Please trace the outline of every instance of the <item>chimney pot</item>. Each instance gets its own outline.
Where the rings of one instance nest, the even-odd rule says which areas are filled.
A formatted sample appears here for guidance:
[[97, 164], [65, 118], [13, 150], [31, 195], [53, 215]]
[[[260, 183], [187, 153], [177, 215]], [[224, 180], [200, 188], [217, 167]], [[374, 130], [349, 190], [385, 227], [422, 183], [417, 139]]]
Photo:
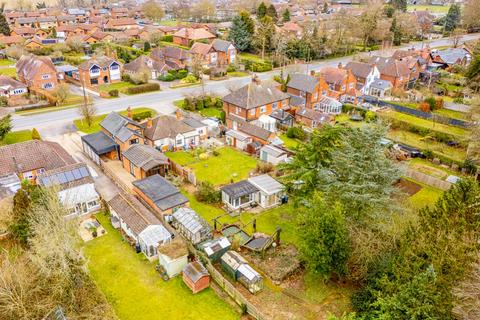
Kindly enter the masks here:
[[180, 110], [178, 108], [176, 111], [176, 118], [177, 120], [181, 120], [182, 119], [182, 115]]
[[313, 70], [311, 70], [310, 73], [311, 76], [315, 76], [315, 71]]
[[341, 62], [338, 64], [338, 69], [343, 69], [343, 66]]

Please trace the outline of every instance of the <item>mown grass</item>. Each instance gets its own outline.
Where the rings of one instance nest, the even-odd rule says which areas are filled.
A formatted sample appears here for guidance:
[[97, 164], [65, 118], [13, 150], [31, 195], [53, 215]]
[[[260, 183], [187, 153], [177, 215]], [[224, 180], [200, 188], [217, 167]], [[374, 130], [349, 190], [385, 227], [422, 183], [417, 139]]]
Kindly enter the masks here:
[[210, 288], [194, 295], [182, 280], [181, 275], [167, 281], [162, 280], [160, 276], [154, 269], [155, 262], [149, 262], [141, 253], [137, 254], [134, 249], [125, 242], [118, 231], [113, 229], [106, 216], [98, 213], [97, 217], [108, 233], [85, 244], [83, 251], [88, 261], [88, 270], [96, 283], [114, 309], [119, 318], [123, 320], [155, 320], [160, 318], [179, 319], [212, 319], [213, 314], [216, 319], [239, 319], [239, 315]]
[[[108, 114], [103, 114], [94, 117], [93, 123], [89, 127], [87, 124], [83, 119], [77, 119], [73, 121], [74, 125], [76, 126], [77, 130], [87, 134], [96, 133], [94, 132], [100, 131], [101, 127], [100, 128], [100, 123], [107, 115]], [[145, 108], [139, 107], [141, 108], [136, 108], [132, 109], [133, 113], [133, 114], [138, 113], [140, 113], [146, 111], [151, 111], [154, 115], [156, 114], [155, 110], [149, 108]], [[128, 111], [124, 110], [126, 111], [121, 111], [120, 114], [124, 115], [128, 115]]]
[[21, 130], [19, 131], [14, 131], [7, 133], [5, 137], [1, 140], [0, 141], [0, 146], [22, 142], [32, 140], [32, 131], [30, 130]]
[[[203, 116], [206, 117], [214, 117], [220, 119], [221, 119], [221, 117], [222, 109], [217, 108], [213, 107], [207, 107], [209, 108], [204, 108], [200, 110], [196, 110], [195, 112], [197, 112]], [[186, 109], [184, 107], [184, 100], [177, 100], [172, 103], [177, 107], [182, 109]]]
[[125, 93], [125, 89], [132, 87], [134, 87], [137, 85], [128, 82], [122, 81], [120, 82], [107, 84], [103, 84], [98, 87], [99, 91], [102, 92], [107, 93], [112, 90], [117, 90], [122, 93]]
[[0, 75], [2, 75], [12, 77], [17, 77], [16, 67], [8, 67], [6, 68], [0, 68]]

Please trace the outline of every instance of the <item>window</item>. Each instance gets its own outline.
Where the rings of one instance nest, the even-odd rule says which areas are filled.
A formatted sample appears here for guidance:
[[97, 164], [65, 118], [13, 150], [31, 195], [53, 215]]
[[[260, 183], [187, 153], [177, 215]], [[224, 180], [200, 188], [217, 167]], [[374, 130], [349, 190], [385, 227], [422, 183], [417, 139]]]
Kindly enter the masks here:
[[349, 86], [350, 89], [353, 89], [354, 85], [354, 83], [350, 83]]
[[345, 89], [346, 91], [346, 86], [344, 85], [343, 84], [341, 88], [343, 92]]
[[198, 132], [199, 134], [203, 134], [203, 129], [199, 129]]
[[238, 107], [236, 107], [235, 113], [238, 114], [240, 113], [240, 108]]
[[41, 168], [36, 171], [39, 173], [44, 173], [45, 171], [45, 169], [43, 168]]
[[43, 85], [44, 90], [45, 89], [49, 89], [53, 88], [53, 84], [51, 83], [47, 83]]
[[98, 202], [95, 200], [88, 202], [88, 208], [90, 208], [98, 206]]
[[23, 178], [26, 179], [33, 179], [33, 174], [30, 170], [29, 172], [24, 172], [23, 174]]
[[272, 109], [275, 109], [273, 110], [277, 109], [277, 105], [278, 105], [276, 102], [272, 104]]
[[249, 113], [250, 111], [250, 115], [254, 116], [255, 114], [255, 109], [250, 109]]
[[316, 100], [318, 99], [318, 94], [316, 91], [313, 96], [313, 99]]
[[50, 77], [50, 75], [48, 74], [43, 74], [42, 77], [42, 79], [49, 79]]
[[306, 92], [304, 91], [300, 91], [300, 95], [301, 97], [305, 97], [306, 96]]
[[326, 96], [325, 95], [327, 94], [327, 91], [326, 90], [322, 90], [322, 95]]
[[139, 139], [137, 138], [130, 140], [130, 145], [137, 144], [139, 143]]
[[177, 146], [180, 145], [182, 145], [182, 139], [177, 139], [176, 142]]
[[108, 69], [105, 67], [103, 67], [103, 71], [106, 71]]
[[261, 106], [260, 109], [260, 113], [262, 113], [266, 112], [266, 106]]
[[135, 175], [135, 167], [133, 163], [131, 161], [130, 164], [130, 172], [134, 177]]

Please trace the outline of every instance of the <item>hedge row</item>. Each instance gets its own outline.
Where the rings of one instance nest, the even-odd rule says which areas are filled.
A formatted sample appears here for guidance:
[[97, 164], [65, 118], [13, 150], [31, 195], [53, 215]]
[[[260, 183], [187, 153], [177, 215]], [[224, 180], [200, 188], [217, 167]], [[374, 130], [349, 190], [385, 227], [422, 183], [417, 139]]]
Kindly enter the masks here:
[[160, 90], [160, 85], [157, 83], [147, 83], [145, 84], [139, 85], [134, 87], [130, 87], [126, 89], [126, 93], [129, 94], [136, 94], [143, 93], [147, 92]]
[[139, 121], [143, 120], [147, 118], [151, 118], [153, 116], [152, 111], [148, 110], [146, 111], [134, 113], [132, 118], [133, 118], [134, 121]]
[[258, 62], [246, 59], [241, 59], [241, 64], [242, 62], [245, 66], [245, 69], [254, 72], [265, 72], [273, 70], [271, 69], [273, 68], [271, 63], [269, 62]]

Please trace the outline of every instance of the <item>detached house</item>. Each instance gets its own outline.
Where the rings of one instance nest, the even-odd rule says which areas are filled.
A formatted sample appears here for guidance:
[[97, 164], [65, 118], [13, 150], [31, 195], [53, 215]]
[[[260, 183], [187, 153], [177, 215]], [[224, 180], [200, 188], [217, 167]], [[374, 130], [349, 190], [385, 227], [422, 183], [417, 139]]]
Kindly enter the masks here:
[[185, 69], [190, 60], [189, 52], [183, 49], [169, 46], [165, 46], [167, 47], [153, 49], [150, 54], [150, 58], [157, 61], [164, 61], [171, 68], [176, 70]]
[[250, 83], [227, 95], [223, 99], [223, 108], [226, 114], [227, 124], [228, 128], [237, 130], [240, 123], [250, 122], [267, 130], [271, 131], [275, 131], [275, 121], [273, 121], [273, 128], [268, 118], [270, 114], [274, 111], [278, 109], [288, 110], [290, 107], [289, 103], [290, 95], [281, 91], [272, 82], [262, 82], [254, 77]]
[[129, 63], [124, 65], [124, 72], [128, 74], [137, 74], [145, 72], [147, 73], [150, 79], [156, 79], [160, 76], [168, 73], [168, 71], [174, 69], [168, 65], [163, 59], [161, 60], [151, 59], [153, 58], [143, 55], [142, 55], [137, 58]]
[[322, 88], [322, 95], [330, 97], [338, 100], [341, 102], [350, 102], [352, 103], [356, 101], [357, 94], [356, 93], [357, 80], [351, 71], [343, 68], [340, 63], [339, 68], [333, 67], [326, 67], [321, 69], [319, 73], [321, 79], [323, 79], [328, 86], [328, 88]]
[[210, 43], [217, 37], [211, 33], [203, 28], [182, 28], [173, 34], [173, 42], [176, 44], [186, 46], [190, 46], [191, 42], [198, 41], [205, 41]]
[[92, 87], [97, 86], [102, 84], [113, 83], [121, 81], [121, 66], [119, 62], [106, 56], [100, 57], [94, 57], [89, 60], [84, 62], [78, 66], [79, 71], [80, 81], [87, 86]]
[[393, 88], [405, 88], [409, 82], [410, 78], [410, 69], [406, 61], [402, 61], [391, 58], [377, 57], [372, 57], [369, 62], [371, 64], [375, 64], [380, 72], [380, 79], [388, 81], [392, 84]]
[[24, 55], [17, 61], [16, 66], [17, 73], [19, 80], [27, 85], [30, 89], [55, 90], [59, 82], [58, 80], [57, 71], [50, 57], [44, 56]]
[[347, 64], [345, 68], [350, 71], [355, 77], [357, 81], [357, 89], [361, 90], [362, 94], [369, 94], [370, 86], [375, 80], [380, 79], [380, 72], [376, 66], [367, 63], [352, 61]]
[[236, 61], [237, 51], [231, 42], [219, 39], [215, 39], [211, 44], [207, 44], [199, 42], [195, 42], [192, 46], [189, 52], [194, 56], [198, 56], [202, 59], [204, 66], [221, 66], [228, 65]]

